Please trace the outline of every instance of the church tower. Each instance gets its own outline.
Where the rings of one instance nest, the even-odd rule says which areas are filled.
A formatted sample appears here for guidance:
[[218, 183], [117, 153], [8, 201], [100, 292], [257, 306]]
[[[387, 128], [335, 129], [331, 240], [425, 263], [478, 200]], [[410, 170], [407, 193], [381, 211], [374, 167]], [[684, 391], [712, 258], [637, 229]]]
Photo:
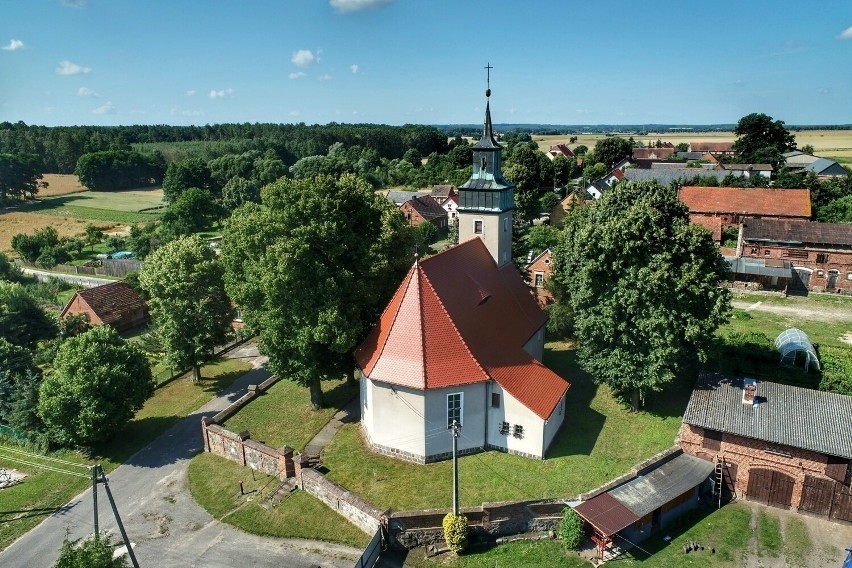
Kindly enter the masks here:
[[503, 179], [501, 171], [502, 148], [493, 135], [490, 107], [490, 64], [487, 68], [489, 74], [484, 128], [482, 137], [473, 147], [473, 170], [470, 179], [459, 187], [458, 221], [459, 225], [459, 242], [464, 242], [476, 237], [481, 238], [494, 259], [499, 268], [511, 261], [513, 212], [515, 208], [514, 201], [514, 184]]

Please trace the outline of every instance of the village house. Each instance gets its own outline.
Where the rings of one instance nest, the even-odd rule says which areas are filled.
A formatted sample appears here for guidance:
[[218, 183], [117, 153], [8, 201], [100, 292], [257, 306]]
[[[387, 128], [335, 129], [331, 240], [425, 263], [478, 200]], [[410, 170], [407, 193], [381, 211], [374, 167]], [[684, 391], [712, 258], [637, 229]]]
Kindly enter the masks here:
[[811, 216], [810, 190], [804, 189], [744, 188], [685, 186], [679, 190], [679, 198], [690, 210], [691, 215], [698, 217], [721, 218], [722, 229], [739, 225], [746, 217], [759, 218], [808, 220]]
[[452, 457], [452, 426], [459, 425], [458, 452], [462, 455], [492, 449], [542, 459], [563, 422], [568, 383], [542, 364], [545, 317], [511, 259], [514, 186], [501, 176], [501, 147], [493, 135], [490, 107], [487, 103], [483, 136], [473, 148], [473, 174], [459, 189], [459, 245], [421, 261], [417, 259], [365, 341], [356, 349], [355, 358], [362, 375], [360, 400], [363, 431], [374, 451], [423, 464]]
[[632, 151], [632, 157], [635, 162], [641, 160], [646, 161], [661, 161], [668, 160], [675, 152], [675, 148], [658, 148], [651, 147], [647, 148], [634, 148]]
[[412, 198], [404, 202], [399, 208], [409, 225], [414, 226], [418, 226], [424, 222], [428, 222], [432, 224], [441, 232], [445, 232], [447, 228], [447, 212], [435, 199], [427, 195]]
[[407, 201], [415, 197], [421, 197], [429, 194], [429, 191], [416, 191], [418, 192], [402, 190], [389, 190], [384, 193], [384, 197], [389, 201], [399, 207]]
[[552, 251], [548, 248], [532, 260], [528, 266], [528, 278], [533, 290], [537, 303], [543, 308], [553, 303], [554, 299], [553, 295], [546, 285], [549, 278], [552, 273]]
[[815, 291], [835, 291], [852, 292], [852, 225], [825, 223], [801, 220], [745, 218], [742, 224], [737, 256], [744, 259], [763, 259], [769, 264], [786, 262], [787, 276], [793, 278], [792, 287]]
[[730, 163], [728, 164], [720, 164], [720, 167], [729, 172], [741, 172], [742, 176], [748, 179], [753, 176], [760, 175], [770, 180], [773, 169], [772, 164], [739, 164]]
[[582, 205], [585, 201], [574, 191], [569, 191], [551, 210], [549, 214], [549, 224], [553, 226], [562, 227], [564, 216], [574, 207]]
[[93, 325], [108, 325], [121, 332], [148, 324], [149, 318], [148, 309], [144, 301], [132, 287], [122, 281], [77, 291], [59, 315], [63, 318], [70, 315], [86, 314]]
[[734, 142], [691, 142], [689, 151], [694, 152], [708, 153], [715, 156], [734, 155], [735, 153], [733, 146], [734, 146]]
[[552, 160], [558, 156], [562, 156], [568, 158], [574, 158], [575, 156], [574, 152], [565, 144], [559, 144], [555, 145], [551, 145], [549, 150], [545, 155]]
[[441, 205], [442, 205], [449, 199], [457, 195], [456, 188], [451, 185], [433, 185], [430, 190], [430, 196], [434, 199]]
[[732, 174], [739, 178], [742, 172], [727, 172], [723, 170], [690, 167], [668, 168], [657, 168], [662, 164], [653, 164], [651, 169], [630, 168], [625, 171], [625, 179], [632, 181], [645, 181], [654, 180], [663, 185], [670, 185], [673, 181], [681, 185], [685, 182], [690, 183], [698, 176], [705, 178], [715, 178], [718, 183], [721, 183], [727, 175]]
[[679, 444], [685, 452], [716, 464], [717, 485], [727, 494], [783, 508], [789, 508], [834, 520], [852, 521], [852, 469], [849, 464], [852, 459], [852, 397], [765, 381], [735, 378], [703, 371], [688, 403], [679, 437]]
[[846, 176], [849, 172], [841, 165], [835, 161], [817, 156], [807, 154], [798, 150], [783, 153], [782, 156], [785, 160], [785, 165], [790, 171], [807, 173], [812, 172], [819, 177], [823, 178], [827, 178], [839, 176]]
[[458, 214], [458, 195], [454, 194], [449, 197], [441, 204], [443, 208], [447, 213], [448, 218], [450, 223], [456, 223]]

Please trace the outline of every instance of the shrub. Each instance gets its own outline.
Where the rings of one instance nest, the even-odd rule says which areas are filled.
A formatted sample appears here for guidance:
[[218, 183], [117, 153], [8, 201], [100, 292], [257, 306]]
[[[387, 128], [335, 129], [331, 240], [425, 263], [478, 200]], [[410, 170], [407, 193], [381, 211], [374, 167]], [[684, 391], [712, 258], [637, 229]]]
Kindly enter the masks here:
[[819, 384], [819, 390], [852, 396], [852, 353], [845, 349], [822, 346], [820, 350], [820, 355], [823, 368], [821, 380]]
[[467, 518], [463, 515], [456, 515], [452, 513], [448, 513], [443, 520], [443, 527], [446, 545], [453, 551], [457, 553], [462, 552], [467, 549], [469, 528]]
[[560, 523], [559, 530], [559, 534], [565, 548], [572, 550], [577, 550], [585, 538], [585, 534], [583, 528], [583, 522], [580, 516], [570, 507], [566, 507], [563, 511], [563, 517]]
[[67, 535], [62, 545], [59, 558], [54, 565], [54, 568], [116, 568], [128, 566], [127, 560], [123, 555], [113, 559], [113, 551], [115, 547], [109, 536], [104, 537], [97, 535], [93, 538], [83, 540], [79, 539], [69, 542]]

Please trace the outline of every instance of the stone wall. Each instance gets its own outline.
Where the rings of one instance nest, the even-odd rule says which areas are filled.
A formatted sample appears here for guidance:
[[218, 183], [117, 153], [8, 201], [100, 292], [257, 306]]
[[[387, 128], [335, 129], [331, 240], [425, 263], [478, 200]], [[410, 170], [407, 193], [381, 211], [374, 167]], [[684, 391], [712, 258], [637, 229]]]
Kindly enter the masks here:
[[317, 498], [369, 535], [374, 535], [380, 527], [383, 512], [368, 502], [326, 478], [325, 476], [313, 469], [300, 469], [300, 487], [307, 492]]
[[[481, 507], [463, 508], [459, 511], [468, 519], [472, 539], [485, 541], [509, 535], [539, 534], [557, 530], [566, 503], [557, 500], [497, 503], [484, 503]], [[395, 512], [387, 517], [389, 546], [398, 549], [407, 549], [434, 544], [443, 544], [444, 540], [442, 521], [450, 509], [433, 509], [419, 511]]]

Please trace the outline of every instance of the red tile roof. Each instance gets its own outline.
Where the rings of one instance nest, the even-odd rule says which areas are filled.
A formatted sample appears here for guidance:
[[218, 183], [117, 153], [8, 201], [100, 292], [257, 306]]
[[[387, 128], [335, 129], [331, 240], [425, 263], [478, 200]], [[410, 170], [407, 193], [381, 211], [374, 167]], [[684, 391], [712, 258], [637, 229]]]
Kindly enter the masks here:
[[733, 152], [733, 142], [692, 142], [690, 148], [690, 150], [694, 152], [706, 152], [710, 153], [729, 152]]
[[712, 214], [729, 213], [788, 217], [811, 218], [810, 190], [806, 189], [742, 188], [716, 187], [684, 186], [679, 190], [679, 198], [689, 209], [691, 213], [708, 213]]
[[721, 242], [721, 221], [722, 221], [721, 217], [710, 217], [702, 215], [690, 215], [690, 222], [692, 223], [701, 225], [711, 231], [713, 239], [716, 243]]
[[61, 318], [66, 315], [76, 296], [81, 297], [105, 325], [114, 324], [122, 320], [125, 315], [130, 314], [137, 310], [146, 308], [144, 301], [129, 285], [123, 282], [117, 282], [78, 291], [61, 312]]
[[551, 145], [549, 151], [555, 153], [561, 154], [567, 157], [574, 157], [574, 153], [567, 145], [563, 144], [558, 144], [554, 145]]
[[672, 148], [634, 148], [632, 151], [632, 155], [634, 159], [667, 159], [676, 151]]
[[370, 379], [421, 389], [448, 387], [493, 379], [514, 397], [544, 420], [551, 415], [568, 388], [568, 383], [524, 351], [523, 346], [545, 323], [546, 318], [513, 265], [509, 263], [499, 270], [481, 239], [475, 238], [414, 265], [409, 272], [368, 337], [354, 353], [359, 366]]
[[611, 536], [639, 520], [639, 516], [634, 513], [609, 493], [605, 492], [577, 505], [574, 509], [579, 515], [606, 536]]

